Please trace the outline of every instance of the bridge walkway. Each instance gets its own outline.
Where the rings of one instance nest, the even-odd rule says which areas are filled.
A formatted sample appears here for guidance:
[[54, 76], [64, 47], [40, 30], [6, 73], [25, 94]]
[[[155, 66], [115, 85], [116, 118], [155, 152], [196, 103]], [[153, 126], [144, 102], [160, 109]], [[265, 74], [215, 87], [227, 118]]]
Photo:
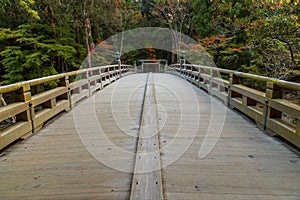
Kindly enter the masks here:
[[[146, 191], [150, 184], [155, 184], [161, 186], [162, 198], [167, 199], [300, 199], [300, 161], [299, 154], [281, 141], [264, 133], [252, 122], [236, 111], [229, 109], [220, 102], [186, 81], [176, 76], [169, 74], [134, 74], [125, 77], [108, 86], [91, 97], [82, 101], [70, 111], [62, 114], [48, 124], [36, 134], [1, 151], [0, 156], [0, 199], [129, 199], [134, 197], [133, 192]], [[160, 149], [157, 159], [152, 166], [155, 172], [157, 166], [162, 167], [159, 171], [161, 176], [151, 177], [151, 172], [139, 173], [137, 157], [145, 154], [134, 154], [140, 149], [136, 146], [141, 143], [141, 133], [141, 129], [148, 130], [152, 123], [157, 123], [157, 132], [149, 137], [157, 136], [158, 145], [154, 142]], [[137, 183], [134, 178], [136, 174], [146, 174], [148, 187]], [[147, 93], [146, 82], [150, 80], [152, 93]], [[150, 104], [145, 109], [145, 102], [149, 98], [153, 98]], [[139, 199], [148, 199], [146, 194]]]

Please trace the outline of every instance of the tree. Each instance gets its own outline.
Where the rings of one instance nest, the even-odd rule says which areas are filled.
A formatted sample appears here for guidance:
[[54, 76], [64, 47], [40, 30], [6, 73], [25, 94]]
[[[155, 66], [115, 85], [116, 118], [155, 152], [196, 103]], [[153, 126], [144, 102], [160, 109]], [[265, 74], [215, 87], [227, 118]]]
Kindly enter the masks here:
[[151, 18], [152, 12], [154, 9], [154, 0], [142, 0], [141, 10], [141, 14], [145, 17], [147, 17], [149, 20], [150, 16]]
[[[173, 49], [179, 51], [179, 52], [182, 50], [180, 45], [182, 42], [182, 37], [181, 39], [182, 33], [190, 34], [191, 23], [190, 10], [190, 5], [191, 1], [187, 0], [187, 1], [167, 0], [162, 0], [164, 1], [159, 1], [154, 4], [155, 9], [152, 13], [156, 18], [158, 20], [167, 27], [172, 30], [173, 44]], [[172, 54], [172, 62], [177, 62], [176, 56], [175, 55], [177, 54]]]
[[52, 30], [44, 26], [38, 25], [22, 25], [16, 30], [5, 29], [1, 28], [0, 31], [0, 42], [7, 44], [4, 50], [0, 52], [0, 56], [3, 58], [1, 62], [5, 69], [6, 74], [3, 76], [5, 79], [4, 84], [8, 84], [20, 81], [56, 74], [57, 72], [56, 67], [57, 63], [55, 57], [61, 57], [64, 63], [69, 66], [74, 66], [70, 69], [74, 69], [77, 65], [75, 59], [74, 61], [76, 51], [73, 47], [66, 44], [67, 42], [63, 40], [57, 41], [49, 38], [47, 32]]
[[216, 65], [223, 68], [238, 69], [243, 65], [248, 65], [251, 59], [250, 50], [247, 43], [248, 37], [247, 32], [247, 28], [253, 19], [251, 13], [253, 8], [251, 0], [218, 0], [214, 1], [206, 0], [205, 1], [197, 0], [192, 3], [192, 21], [194, 26], [194, 30], [199, 41], [214, 58]]
[[288, 3], [273, 3], [257, 4], [258, 9], [253, 13], [257, 19], [252, 25], [251, 29], [249, 29], [249, 45], [251, 45], [252, 51], [254, 58], [255, 64], [264, 69], [265, 74], [269, 76], [278, 77], [284, 79], [289, 79], [299, 73], [300, 67], [300, 47], [299, 49], [300, 41], [300, 19], [298, 14], [300, 11], [300, 5], [293, 2]]
[[28, 22], [29, 21], [33, 22], [39, 20], [40, 18], [37, 11], [34, 8], [36, 5], [34, 0], [0, 0], [0, 19], [1, 17], [0, 23], [0, 27], [7, 28], [16, 29], [18, 26]]
[[202, 38], [209, 37], [217, 33], [218, 31], [213, 22], [213, 9], [214, 5], [213, 1], [207, 0], [195, 0], [192, 4], [192, 14], [191, 12], [192, 18], [192, 22], [194, 25], [195, 30], [201, 39]]
[[[120, 31], [122, 22], [119, 19], [121, 8], [124, 2], [123, 0], [114, 0], [110, 1], [102, 0], [97, 1], [93, 0], [62, 0], [58, 1], [46, 0], [13, 0], [9, 1], [1, 0], [0, 15], [1, 19], [0, 24], [1, 32], [0, 53], [0, 58], [2, 61], [0, 65], [0, 75], [4, 79], [4, 83], [11, 83], [17, 81], [26, 80], [30, 78], [43, 76], [73, 70], [78, 68], [88, 54], [93, 48], [93, 44], [110, 36]], [[30, 76], [27, 72], [30, 64], [35, 75]]]

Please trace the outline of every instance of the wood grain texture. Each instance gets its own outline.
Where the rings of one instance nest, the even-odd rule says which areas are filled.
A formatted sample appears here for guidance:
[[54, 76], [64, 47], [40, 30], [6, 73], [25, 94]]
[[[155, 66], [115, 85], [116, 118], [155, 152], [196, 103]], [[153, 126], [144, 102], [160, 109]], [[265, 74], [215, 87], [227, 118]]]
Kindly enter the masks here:
[[[113, 144], [114, 149], [109, 142], [109, 144], [102, 140], [98, 140], [97, 135], [99, 131], [93, 122], [91, 116], [87, 109], [91, 106], [90, 98], [84, 100], [78, 103], [76, 107], [69, 112], [64, 114], [52, 121], [45, 127], [36, 134], [26, 140], [17, 143], [2, 151], [0, 155], [0, 199], [115, 199], [129, 199], [134, 161], [134, 157], [128, 156], [127, 154], [121, 155], [115, 149], [120, 148], [127, 152], [135, 153], [136, 143], [136, 138], [124, 133], [120, 128], [119, 124], [115, 123], [113, 115], [123, 115], [123, 110], [117, 109], [112, 110], [111, 103], [112, 94], [117, 86], [120, 90], [117, 96], [116, 102], [121, 106], [130, 109], [132, 124], [139, 124], [143, 92], [143, 88], [138, 89], [127, 103], [123, 98], [124, 94], [133, 93], [134, 86], [144, 84], [146, 76], [142, 75], [141, 77], [134, 78], [125, 77], [123, 84], [115, 84], [107, 86], [104, 90], [94, 95], [95, 100], [94, 104], [96, 116], [102, 129]], [[77, 129], [81, 130], [81, 127], [75, 126], [76, 118], [80, 118], [81, 116], [87, 119], [84, 125], [90, 128], [85, 132], [93, 143], [91, 145], [95, 151], [102, 152], [101, 156], [107, 161], [111, 161], [114, 165], [124, 169], [125, 172], [114, 169], [106, 165], [96, 158], [89, 152], [87, 147], [82, 142]], [[133, 135], [137, 135], [138, 128], [128, 123], [121, 123], [125, 129], [130, 130]]]
[[[164, 194], [164, 199], [189, 199], [193, 200], [198, 199], [300, 199], [300, 163], [299, 154], [288, 147], [283, 142], [269, 136], [264, 133], [252, 122], [239, 113], [227, 108], [224, 123], [210, 120], [216, 118], [220, 118], [221, 112], [221, 107], [215, 106], [219, 112], [213, 112], [213, 104], [218, 104], [218, 102], [214, 102], [208, 94], [191, 85], [192, 88], [196, 95], [196, 99], [189, 99], [189, 107], [180, 106], [185, 109], [180, 111], [170, 105], [179, 104], [178, 100], [161, 88], [157, 88], [157, 103], [162, 105], [166, 110], [168, 117], [165, 123], [161, 124], [160, 139], [162, 147], [166, 146], [170, 147], [161, 149], [161, 160], [164, 167], [162, 171]], [[210, 153], [203, 158], [199, 158], [199, 151], [205, 140], [206, 136], [214, 138], [214, 134], [206, 135], [210, 124], [213, 127], [223, 126], [221, 133], [216, 144]], [[158, 75], [154, 77], [156, 84], [163, 85], [180, 90], [182, 95], [186, 95], [187, 88], [182, 79], [169, 75], [168, 79], [165, 75]], [[191, 138], [192, 127], [188, 125], [184, 130], [184, 134], [180, 135], [180, 122], [182, 113], [191, 113], [188, 117], [188, 121], [196, 117], [191, 108], [195, 109], [197, 104], [199, 105], [199, 124], [195, 137]], [[183, 147], [190, 139], [192, 142], [188, 149], [175, 161], [171, 163], [173, 157], [179, 154]], [[162, 116], [162, 111], [157, 114]]]
[[[159, 153], [156, 161], [149, 158], [146, 168], [159, 165], [158, 158], [160, 156], [163, 199], [213, 199], [300, 199], [300, 162], [299, 153], [287, 146], [284, 142], [265, 134], [252, 122], [243, 115], [224, 106], [223, 104], [181, 78], [167, 74], [153, 74], [153, 81], [155, 88], [155, 105], [158, 133], [157, 140], [144, 140], [146, 147], [158, 140]], [[54, 120], [36, 134], [26, 140], [21, 141], [0, 152], [0, 199], [130, 199], [136, 160], [135, 154], [137, 147], [140, 121], [141, 117], [145, 84], [147, 75], [142, 73], [125, 77], [115, 82], [89, 98], [77, 103], [75, 108]], [[212, 149], [203, 158], [199, 157], [199, 149], [207, 150], [210, 144], [214, 144]], [[82, 142], [82, 135], [88, 143]], [[77, 121], [82, 122], [82, 126], [78, 126]], [[155, 130], [155, 124], [152, 124], [151, 129]], [[154, 178], [159, 180], [159, 176], [151, 176]]]
[[163, 200], [163, 194], [161, 174], [160, 156], [158, 135], [157, 112], [155, 97], [155, 87], [153, 81], [152, 72], [148, 75], [144, 98], [143, 105], [143, 109], [141, 119], [141, 124], [138, 139], [137, 148], [133, 178], [131, 190], [130, 200], [138, 200], [142, 199], [147, 200]]

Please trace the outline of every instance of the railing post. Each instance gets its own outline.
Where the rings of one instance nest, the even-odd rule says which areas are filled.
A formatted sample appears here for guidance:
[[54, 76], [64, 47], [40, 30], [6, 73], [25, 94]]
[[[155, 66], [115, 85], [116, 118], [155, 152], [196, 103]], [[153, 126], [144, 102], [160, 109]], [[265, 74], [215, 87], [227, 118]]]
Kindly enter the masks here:
[[167, 72], [168, 70], [168, 60], [166, 60], [165, 63], [164, 72]]
[[100, 91], [103, 87], [102, 82], [102, 77], [101, 72], [102, 74], [101, 69], [100, 67], [98, 70], [98, 72], [100, 79], [99, 78], [100, 82], [99, 80], [100, 87]]
[[[135, 59], [133, 65], [135, 73], [137, 73], [137, 63]], [[126, 73], [127, 73], [127, 72], [126, 71]]]
[[[266, 98], [273, 99], [277, 98], [282, 99], [283, 97], [283, 92], [282, 88], [278, 87], [275, 83], [271, 82], [267, 82], [266, 97]], [[266, 117], [273, 118], [281, 118], [282, 114], [283, 113], [279, 111], [272, 108], [269, 108], [268, 111], [268, 116]]]
[[16, 91], [16, 101], [24, 102], [32, 100], [31, 99], [31, 90], [30, 86], [26, 84], [27, 85], [23, 85], [20, 89]]
[[107, 69], [109, 80], [109, 84], [111, 84], [111, 78], [110, 67], [107, 67]]
[[198, 68], [197, 66], [198, 78], [198, 88], [200, 88], [200, 80], [201, 74], [201, 70], [200, 65]]
[[181, 73], [184, 77], [185, 70], [184, 69], [182, 73], [182, 68], [185, 67], [185, 53], [186, 52], [182, 51], [180, 57], [180, 75]]
[[256, 105], [256, 101], [252, 99], [247, 97], [248, 96], [243, 96], [242, 99], [242, 104], [245, 106], [255, 106]]
[[[116, 52], [116, 60], [119, 70], [119, 75], [118, 73], [120, 79], [122, 77], [121, 68], [121, 59], [120, 52]], [[116, 69], [115, 66], [114, 69]], [[115, 71], [114, 72], [115, 74]]]
[[212, 68], [208, 69], [210, 70], [209, 73], [210, 73], [209, 84], [208, 92], [211, 96], [212, 95], [212, 91], [213, 77], [213, 72]]
[[240, 82], [240, 78], [233, 73], [230, 73], [229, 83], [228, 90], [228, 106], [231, 107], [231, 100], [233, 97], [237, 97], [240, 95], [232, 90], [232, 86], [235, 84], [239, 84]]
[[269, 107], [269, 99], [280, 98], [281, 100], [283, 96], [283, 92], [281, 88], [275, 85], [275, 83], [271, 82], [267, 82], [266, 95], [265, 105], [263, 110], [264, 114], [264, 122], [263, 126], [265, 131], [267, 128], [267, 124], [268, 118], [281, 118], [282, 114], [283, 113], [271, 107]]
[[[28, 102], [28, 110], [17, 115], [16, 117], [16, 121], [28, 121], [31, 125], [31, 129], [33, 134], [35, 132], [34, 121], [35, 116], [34, 109], [30, 101], [31, 101], [31, 90], [30, 85], [26, 84], [27, 85], [23, 85], [20, 89], [16, 91], [16, 102]], [[25, 135], [25, 137], [29, 135], [31, 134], [29, 132], [28, 135]]]
[[88, 69], [85, 73], [84, 72], [82, 76], [84, 80], [85, 78], [87, 81], [87, 86], [83, 86], [84, 88], [82, 89], [88, 89], [89, 91], [89, 95], [87, 96], [91, 96], [90, 79], [89, 81], [89, 72]]
[[72, 107], [72, 101], [70, 88], [69, 83], [69, 77], [70, 76], [66, 75], [61, 79], [59, 81], [59, 86], [64, 87], [67, 89], [67, 93], [62, 96], [61, 98], [64, 99], [68, 100], [69, 104], [69, 108], [67, 110], [71, 109]]
[[239, 84], [240, 82], [240, 78], [233, 73], [231, 73], [230, 76], [230, 81], [229, 81], [231, 88], [230, 95], [231, 99], [233, 97], [238, 97], [239, 95], [239, 94], [233, 91], [232, 90], [232, 86], [235, 84]]

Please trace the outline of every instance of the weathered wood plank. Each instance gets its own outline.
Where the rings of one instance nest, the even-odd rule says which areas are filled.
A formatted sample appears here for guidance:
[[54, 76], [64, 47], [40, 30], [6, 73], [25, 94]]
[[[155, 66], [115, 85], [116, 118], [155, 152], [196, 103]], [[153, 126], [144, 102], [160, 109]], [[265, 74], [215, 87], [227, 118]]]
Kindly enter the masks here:
[[152, 74], [151, 73], [148, 75], [146, 87], [143, 106], [143, 110], [141, 118], [141, 124], [138, 139], [136, 156], [135, 163], [134, 173], [132, 182], [131, 193], [130, 199], [135, 200], [145, 199], [146, 200], [159, 200], [163, 199], [163, 192], [161, 174], [160, 156], [159, 147], [158, 132], [157, 115], [155, 97], [155, 92]]
[[14, 116], [29, 109], [29, 107], [28, 102], [22, 102], [18, 103], [13, 103], [6, 106], [0, 108], [0, 122], [4, 120]]
[[[124, 133], [112, 117], [112, 113], [118, 115], [124, 111], [119, 108], [112, 110], [111, 103], [111, 95], [115, 89], [115, 85], [110, 85], [95, 95], [96, 102], [92, 105], [89, 99], [85, 99], [69, 112], [63, 114], [33, 136], [8, 148], [0, 153], [0, 199], [129, 199], [134, 163], [134, 155], [136, 144], [136, 138]], [[141, 105], [142, 101], [143, 89], [133, 92], [135, 84], [144, 84], [145, 80], [144, 76], [136, 79], [132, 79], [125, 77], [125, 82], [117, 85], [123, 93], [134, 93], [134, 98], [128, 100], [129, 107], [133, 124], [138, 124], [140, 119], [141, 107], [135, 105]], [[82, 117], [87, 119], [86, 125], [90, 128], [85, 132], [93, 143], [90, 147], [98, 152], [102, 153], [102, 158], [125, 171], [125, 172], [117, 170], [106, 165], [91, 155], [81, 140], [77, 132], [81, 128], [75, 126], [75, 117]], [[91, 114], [88, 109], [91, 105], [97, 108], [96, 115], [102, 128], [113, 145], [104, 142], [97, 137], [98, 129], [90, 118]], [[137, 135], [138, 130], [134, 125], [127, 123], [121, 125], [132, 133]], [[132, 152], [129, 156], [119, 155], [118, 147], [126, 152]], [[122, 96], [117, 96], [118, 102], [122, 102]]]
[[[298, 199], [300, 196], [300, 186], [298, 178], [300, 174], [300, 170], [299, 166], [300, 160], [299, 155], [286, 146], [281, 142], [265, 134], [257, 128], [255, 124], [249, 121], [242, 115], [232, 110], [226, 109], [226, 117], [224, 121], [212, 121], [213, 118], [220, 118], [221, 112], [213, 112], [213, 104], [215, 104], [207, 94], [191, 85], [196, 95], [197, 100], [189, 100], [190, 107], [181, 106], [185, 109], [175, 109], [171, 105], [179, 105], [178, 101], [172, 93], [161, 88], [157, 89], [157, 103], [166, 109], [158, 111], [158, 116], [168, 115], [166, 122], [160, 124], [161, 162], [162, 166], [167, 166], [162, 170], [164, 193], [164, 199], [267, 199]], [[214, 127], [223, 126], [222, 131], [217, 143], [209, 154], [204, 159], [199, 158], [199, 150], [206, 137], [212, 138], [216, 135], [206, 135], [210, 123]], [[163, 85], [171, 90], [176, 87], [184, 97], [186, 93], [188, 87], [184, 87], [183, 80], [171, 76], [167, 78], [165, 75], [157, 75], [153, 78], [157, 84]], [[192, 123], [184, 122], [188, 125], [184, 128], [184, 134], [179, 135], [182, 126], [181, 119], [182, 113], [193, 113], [193, 108], [196, 109], [199, 105], [199, 125], [195, 136], [191, 137]], [[183, 150], [185, 145], [192, 140], [192, 142], [188, 149], [184, 151], [182, 155], [175, 160], [173, 159]], [[186, 115], [188, 121], [196, 117], [196, 115]]]
[[[300, 199], [300, 187], [299, 180], [300, 170], [299, 165], [300, 161], [299, 154], [277, 139], [265, 134], [252, 122], [233, 110], [227, 109], [219, 102], [186, 81], [175, 76], [166, 74], [152, 74], [155, 86], [156, 123], [147, 128], [155, 130], [155, 125], [159, 131], [158, 144], [155, 136], [141, 140], [139, 149], [145, 151], [159, 148], [159, 154], [153, 154], [157, 159], [145, 156], [145, 165], [143, 169], [148, 169], [159, 165], [163, 167], [161, 175], [164, 194], [163, 199]], [[83, 100], [71, 111], [62, 115], [36, 134], [28, 139], [11, 146], [0, 153], [0, 199], [130, 199], [133, 180], [132, 172], [135, 166], [135, 156], [144, 92], [146, 74], [138, 74], [123, 78], [99, 92], [93, 97]], [[199, 158], [199, 150], [205, 141], [216, 144], [205, 158]], [[219, 136], [216, 131], [208, 133], [209, 128], [222, 128]], [[83, 123], [83, 127], [77, 126], [75, 117], [80, 118]], [[78, 134], [85, 134], [85, 138], [88, 144], [84, 144]], [[150, 175], [153, 179], [160, 179], [152, 174], [140, 174], [144, 177]], [[101, 160], [103, 159], [115, 167], [108, 166]], [[91, 151], [98, 152], [99, 157], [92, 155]], [[98, 137], [99, 133], [104, 133], [105, 137]], [[96, 122], [91, 116], [95, 112]], [[128, 154], [120, 153], [119, 148]], [[155, 113], [150, 112], [150, 118]], [[225, 112], [225, 119], [221, 116]], [[102, 128], [100, 132], [98, 125]]]

